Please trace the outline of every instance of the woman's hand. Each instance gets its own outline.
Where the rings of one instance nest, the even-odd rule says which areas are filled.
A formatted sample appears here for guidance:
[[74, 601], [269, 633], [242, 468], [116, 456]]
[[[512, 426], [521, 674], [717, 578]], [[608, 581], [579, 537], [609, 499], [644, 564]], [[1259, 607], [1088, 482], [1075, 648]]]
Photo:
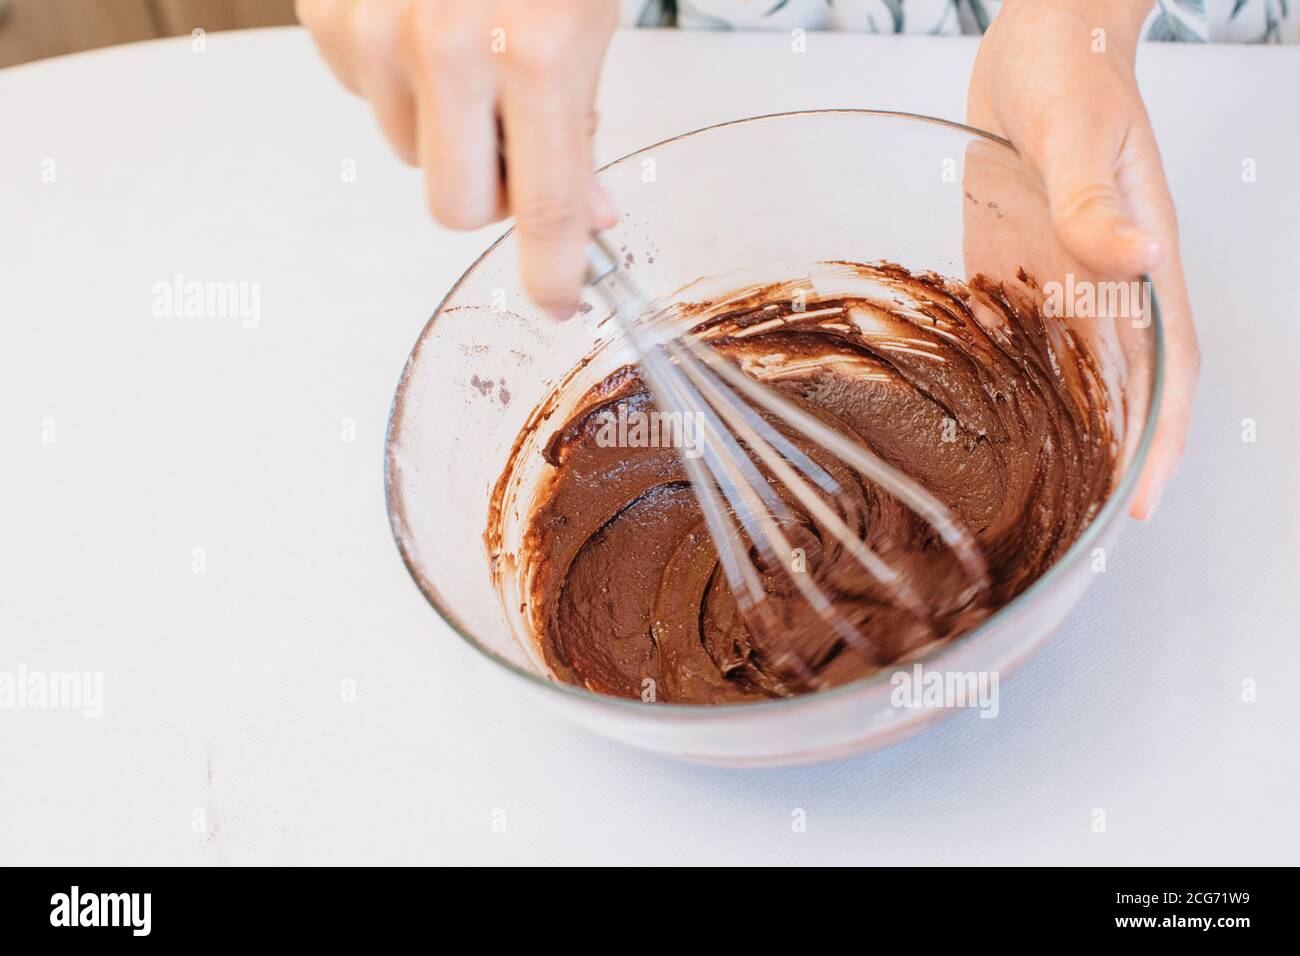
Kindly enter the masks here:
[[1166, 378], [1155, 440], [1132, 507], [1134, 517], [1149, 518], [1183, 450], [1199, 368], [1199, 353], [1180, 259], [1176, 217], [1158, 150], [1132, 71], [1140, 26], [1151, 0], [1007, 0], [982, 40], [972, 76], [968, 102], [968, 121], [974, 126], [1005, 135], [1041, 176], [1047, 188], [1054, 227], [1063, 246], [1085, 266], [1107, 277], [1149, 273], [1155, 285], [1166, 335]]
[[[617, 19], [617, 3], [605, 0], [297, 0], [297, 13], [341, 84], [372, 103], [380, 126], [400, 157], [423, 168], [432, 216], [453, 229], [476, 229], [512, 213], [516, 219], [524, 286], [534, 300], [557, 318], [567, 318], [576, 310], [585, 267], [585, 252], [591, 232], [615, 225], [616, 214], [593, 176], [594, 97], [604, 52]], [[500, 179], [501, 138], [510, 142], [505, 184]]]

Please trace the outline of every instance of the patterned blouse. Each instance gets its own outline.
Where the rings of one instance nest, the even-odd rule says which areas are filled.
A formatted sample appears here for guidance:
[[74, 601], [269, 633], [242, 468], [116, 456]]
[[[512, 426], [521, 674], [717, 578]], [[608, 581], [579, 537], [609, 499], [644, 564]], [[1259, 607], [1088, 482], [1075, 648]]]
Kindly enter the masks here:
[[[946, 35], [982, 33], [1002, 5], [1002, 0], [621, 0], [623, 24], [723, 30], [788, 30], [796, 28], [887, 33]], [[1154, 0], [1141, 34], [1147, 40], [1193, 42], [1293, 43], [1300, 41], [1300, 0]]]

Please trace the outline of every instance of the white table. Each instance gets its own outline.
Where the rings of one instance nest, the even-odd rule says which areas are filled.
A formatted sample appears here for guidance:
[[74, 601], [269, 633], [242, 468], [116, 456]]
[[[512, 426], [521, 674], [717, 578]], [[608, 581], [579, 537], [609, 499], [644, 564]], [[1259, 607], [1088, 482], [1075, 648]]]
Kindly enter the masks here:
[[[1300, 49], [1144, 47], [1140, 71], [1182, 216], [1186, 263], [1206, 360], [1188, 454], [1154, 524], [1130, 528], [1102, 578], [1051, 645], [1004, 688], [999, 720], [964, 713], [924, 737], [871, 757], [806, 770], [717, 771], [649, 758], [569, 727], [455, 638], [414, 589], [392, 544], [383, 506], [381, 450], [389, 401], [407, 351], [439, 297], [495, 233], [452, 235], [426, 219], [419, 176], [390, 157], [364, 106], [337, 89], [299, 30], [210, 35], [203, 54], [182, 38], [81, 55], [0, 72], [0, 491], [0, 670], [103, 671], [103, 717], [68, 710], [0, 709], [0, 863], [682, 862], [1296, 862], [1300, 643], [1297, 471], [1300, 467], [1300, 330], [1293, 293], [1300, 239], [1300, 122], [1279, 98], [1300, 81]], [[602, 90], [599, 153], [605, 160], [671, 134], [743, 115], [811, 107], [864, 105], [960, 118], [974, 43], [964, 40], [813, 35], [807, 55], [791, 54], [785, 36], [640, 33], [617, 37]], [[154, 283], [188, 279], [260, 282], [260, 322], [154, 317]], [[1242, 443], [1242, 419], [1257, 420], [1258, 442]], [[807, 811], [807, 833], [791, 832], [792, 809]], [[1242, 159], [1255, 159], [1258, 181], [1242, 183]], [[1257, 681], [1257, 702], [1242, 701], [1242, 680]], [[1093, 809], [1106, 810], [1106, 833], [1092, 832]]]

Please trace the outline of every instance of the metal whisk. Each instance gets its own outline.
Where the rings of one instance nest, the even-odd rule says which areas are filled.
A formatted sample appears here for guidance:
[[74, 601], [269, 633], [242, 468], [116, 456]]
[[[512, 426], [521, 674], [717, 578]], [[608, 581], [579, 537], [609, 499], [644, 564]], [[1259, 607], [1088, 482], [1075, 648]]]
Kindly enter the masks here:
[[[737, 606], [746, 620], [774, 627], [765, 591], [745, 537], [766, 567], [781, 567], [817, 615], [846, 643], [867, 653], [873, 650], [810, 574], [793, 571], [785, 559], [795, 551], [781, 527], [793, 520], [790, 510], [758, 467], [762, 464], [898, 604], [921, 621], [928, 621], [932, 610], [900, 572], [864, 543], [827, 502], [843, 493], [838, 481], [779, 432], [758, 408], [803, 435], [924, 518], [954, 554], [972, 583], [971, 597], [988, 587], [985, 559], [971, 536], [936, 497], [860, 444], [829, 427], [773, 389], [758, 382], [691, 335], [673, 335], [660, 341], [646, 330], [652, 304], [634, 282], [605, 238], [596, 234], [589, 245], [587, 284], [603, 298], [620, 330], [632, 346], [645, 379], [661, 411], [689, 416], [699, 425], [700, 455], [681, 457]], [[807, 671], [798, 660], [787, 660], [798, 669]]]

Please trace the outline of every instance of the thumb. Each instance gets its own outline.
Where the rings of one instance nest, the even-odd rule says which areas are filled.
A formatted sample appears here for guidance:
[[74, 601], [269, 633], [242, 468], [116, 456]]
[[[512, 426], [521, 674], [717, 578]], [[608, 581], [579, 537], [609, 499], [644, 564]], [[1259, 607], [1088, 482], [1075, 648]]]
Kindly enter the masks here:
[[1136, 275], [1152, 270], [1168, 252], [1164, 242], [1138, 225], [1121, 191], [1119, 175], [1124, 159], [1124, 148], [1128, 138], [1126, 125], [1116, 122], [1123, 112], [1117, 111], [1091, 121], [1077, 115], [1063, 118], [1048, 129], [1037, 165], [1046, 187], [1054, 227], [1063, 247], [1083, 265], [1105, 276]]

